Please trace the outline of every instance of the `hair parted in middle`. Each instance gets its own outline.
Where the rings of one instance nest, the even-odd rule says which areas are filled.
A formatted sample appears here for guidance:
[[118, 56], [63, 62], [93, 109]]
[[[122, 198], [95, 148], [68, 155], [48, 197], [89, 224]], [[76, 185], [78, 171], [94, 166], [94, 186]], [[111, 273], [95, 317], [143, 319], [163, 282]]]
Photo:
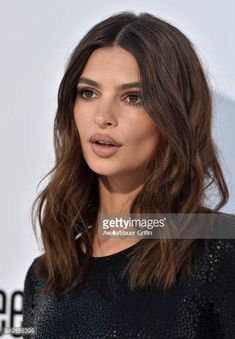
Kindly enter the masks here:
[[[146, 165], [146, 182], [131, 204], [130, 213], [215, 213], [227, 202], [229, 194], [218, 159], [216, 148], [211, 136], [212, 112], [212, 98], [204, 70], [191, 42], [180, 30], [164, 20], [149, 13], [136, 14], [128, 11], [112, 15], [92, 27], [88, 33], [84, 35], [69, 58], [58, 92], [58, 106], [54, 126], [55, 167], [47, 174], [51, 180], [38, 196], [33, 205], [32, 216], [37, 203], [36, 217], [39, 221], [45, 253], [41, 256], [38, 265], [38, 274], [47, 277], [47, 285], [45, 289], [48, 293], [60, 293], [82, 281], [89, 268], [89, 259], [92, 254], [92, 244], [95, 229], [88, 230], [87, 225], [97, 223], [99, 203], [99, 194], [97, 176], [87, 165], [82, 155], [80, 139], [75, 123], [73, 111], [77, 93], [77, 82], [92, 52], [99, 48], [119, 46], [133, 55], [139, 67], [141, 81], [143, 88], [143, 102], [145, 110], [156, 124], [159, 131], [159, 144], [153, 157]], [[122, 275], [128, 274], [131, 288], [153, 284], [166, 288], [172, 286], [179, 271], [190, 274], [192, 270], [194, 252], [199, 244], [199, 239], [144, 239], [139, 242]], [[206, 193], [211, 184], [215, 184], [219, 192], [219, 200], [215, 208], [206, 208]], [[82, 234], [82, 239], [86, 247], [86, 255], [82, 257], [79, 242], [74, 239], [80, 230]]]

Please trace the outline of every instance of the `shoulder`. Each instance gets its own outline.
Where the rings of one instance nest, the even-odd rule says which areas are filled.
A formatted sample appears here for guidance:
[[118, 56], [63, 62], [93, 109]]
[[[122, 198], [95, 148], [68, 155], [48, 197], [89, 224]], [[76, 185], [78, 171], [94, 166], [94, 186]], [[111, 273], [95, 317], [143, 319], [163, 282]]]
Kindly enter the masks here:
[[209, 302], [211, 309], [211, 315], [216, 333], [216, 338], [233, 338], [235, 331], [235, 239], [216, 239], [210, 247], [207, 255], [208, 269], [206, 294], [206, 298]]
[[208, 254], [215, 255], [222, 259], [224, 257], [229, 256], [233, 256], [235, 252], [235, 239], [226, 239], [220, 238], [218, 239], [212, 239], [212, 240], [208, 247]]
[[29, 266], [26, 273], [26, 277], [30, 277], [28, 276], [32, 277], [35, 274], [36, 270], [37, 264], [41, 259], [44, 255], [43, 253], [42, 255], [40, 255], [33, 259], [33, 260]]
[[226, 239], [221, 238], [217, 239], [209, 239], [211, 240], [205, 242], [204, 245], [204, 249], [203, 254], [201, 257], [201, 264], [208, 267], [208, 270], [216, 270], [214, 271], [223, 270], [228, 270], [232, 269], [232, 271], [235, 267], [235, 239]]
[[214, 220], [216, 225], [214, 233], [215, 237], [214, 239], [209, 239], [203, 240], [205, 246], [203, 250], [200, 254], [202, 260], [200, 265], [204, 266], [204, 272], [206, 268], [209, 273], [208, 277], [210, 282], [217, 275], [215, 274], [227, 276], [230, 272], [232, 274], [231, 279], [235, 278], [234, 277], [235, 267], [235, 215], [223, 213], [222, 212], [218, 214], [214, 214], [212, 220]]
[[213, 279], [217, 274], [221, 281], [227, 282], [227, 285], [231, 281], [235, 284], [235, 239], [215, 239], [211, 245], [209, 246], [209, 250], [207, 256], [208, 261], [209, 259], [209, 281]]
[[233, 284], [235, 288], [235, 239], [227, 239], [220, 238], [216, 239], [205, 239], [199, 243], [201, 244], [196, 254], [195, 267], [193, 276], [195, 281], [201, 288], [205, 288], [207, 292], [216, 294], [219, 290], [232, 288], [234, 294], [235, 292]]
[[199, 259], [197, 263], [197, 268], [194, 276], [194, 280], [201, 292], [199, 293], [205, 294], [207, 300], [209, 300], [212, 304], [220, 302], [222, 303], [223, 298], [223, 303], [227, 302], [227, 305], [232, 304], [235, 311], [235, 239], [221, 239], [211, 239], [209, 243], [205, 246], [203, 252], [201, 252]]
[[42, 279], [39, 278], [37, 274], [37, 265], [43, 256], [43, 254], [39, 256], [35, 258], [34, 258], [27, 270], [26, 273], [24, 281], [24, 295], [33, 293], [34, 290], [43, 282]]
[[36, 300], [39, 293], [39, 289], [43, 282], [40, 278], [38, 278], [36, 270], [38, 261], [39, 261], [42, 256], [43, 255], [36, 257], [32, 262], [27, 270], [24, 281], [23, 298], [23, 327], [31, 327], [33, 326], [34, 316], [34, 308], [37, 302]]

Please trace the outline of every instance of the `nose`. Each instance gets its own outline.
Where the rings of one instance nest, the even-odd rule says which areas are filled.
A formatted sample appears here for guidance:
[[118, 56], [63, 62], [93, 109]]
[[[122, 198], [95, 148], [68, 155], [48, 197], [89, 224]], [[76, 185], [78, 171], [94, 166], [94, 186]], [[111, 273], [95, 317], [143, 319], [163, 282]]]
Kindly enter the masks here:
[[111, 126], [113, 127], [117, 125], [117, 116], [115, 113], [115, 104], [111, 97], [109, 98], [102, 98], [98, 104], [94, 115], [94, 121], [100, 128], [104, 128], [107, 126]]

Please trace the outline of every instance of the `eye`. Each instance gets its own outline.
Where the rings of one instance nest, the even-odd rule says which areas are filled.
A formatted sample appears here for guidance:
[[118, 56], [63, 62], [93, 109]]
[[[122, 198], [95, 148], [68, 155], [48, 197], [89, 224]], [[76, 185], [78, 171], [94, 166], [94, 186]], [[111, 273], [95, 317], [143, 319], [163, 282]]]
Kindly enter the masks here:
[[130, 105], [134, 105], [137, 106], [142, 104], [142, 96], [140, 94], [136, 93], [132, 93], [128, 94], [126, 98], [130, 98], [128, 99], [130, 100], [125, 102]]
[[92, 90], [87, 88], [78, 88], [77, 91], [78, 96], [85, 100], [88, 100], [93, 97], [91, 96], [96, 93]]
[[[124, 99], [122, 99], [123, 102], [129, 105], [136, 106], [142, 105], [142, 96], [138, 93], [129, 93], [125, 95]], [[97, 94], [91, 89], [89, 88], [79, 88], [78, 86], [77, 91], [77, 95], [83, 100], [87, 101], [96, 97], [92, 96]]]

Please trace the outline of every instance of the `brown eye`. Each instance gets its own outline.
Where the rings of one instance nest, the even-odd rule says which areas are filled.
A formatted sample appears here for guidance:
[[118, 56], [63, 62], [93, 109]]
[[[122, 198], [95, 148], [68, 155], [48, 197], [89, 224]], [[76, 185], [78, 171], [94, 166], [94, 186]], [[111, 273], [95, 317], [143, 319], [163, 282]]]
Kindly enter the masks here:
[[142, 99], [141, 95], [137, 94], [136, 94], [132, 93], [134, 94], [130, 94], [125, 98], [129, 98], [129, 101], [125, 101], [127, 102], [127, 104], [138, 106], [136, 105], [141, 105], [142, 103]]
[[78, 89], [77, 92], [78, 96], [82, 98], [83, 99], [87, 100], [93, 97], [91, 96], [96, 93], [93, 92], [95, 91], [93, 91], [89, 89]]
[[[136, 106], [142, 105], [142, 96], [138, 93], [128, 93], [122, 101], [127, 104], [129, 105]], [[77, 94], [82, 100], [86, 100], [87, 101], [96, 97], [92, 96], [97, 94], [92, 90], [88, 88], [77, 88]]]

